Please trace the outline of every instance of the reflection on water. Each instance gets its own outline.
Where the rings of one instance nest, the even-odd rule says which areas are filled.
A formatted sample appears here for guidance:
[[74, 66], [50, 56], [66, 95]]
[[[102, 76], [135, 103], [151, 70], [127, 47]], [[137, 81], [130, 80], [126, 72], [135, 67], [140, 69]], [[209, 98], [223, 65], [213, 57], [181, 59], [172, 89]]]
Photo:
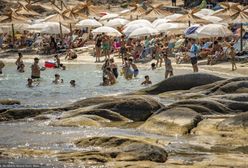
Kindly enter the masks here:
[[[118, 83], [113, 86], [104, 87], [99, 85], [102, 81], [102, 74], [100, 65], [91, 65], [87, 64], [79, 65], [66, 65], [68, 70], [64, 71], [57, 69], [48, 69], [41, 74], [42, 78], [39, 86], [32, 88], [26, 88], [26, 82], [27, 78], [29, 78], [31, 73], [30, 64], [26, 65], [26, 73], [17, 73], [15, 64], [7, 64], [4, 70], [5, 75], [0, 77], [0, 91], [1, 99], [9, 98], [16, 99], [21, 101], [22, 105], [29, 105], [37, 107], [56, 106], [70, 103], [76, 100], [83, 99], [88, 97], [92, 97], [100, 95], [116, 94], [125, 93], [132, 91], [137, 90], [144, 87], [140, 85], [143, 80], [145, 75], [149, 75], [151, 79], [154, 84], [164, 79], [164, 68], [154, 71], [148, 70], [148, 67], [141, 69], [140, 74], [137, 78], [130, 81], [125, 80], [121, 75], [118, 79]], [[52, 84], [52, 82], [56, 73], [60, 74], [62, 79], [64, 79], [64, 84], [56, 85]], [[71, 79], [76, 80], [77, 87], [75, 88], [70, 87], [69, 82]], [[187, 73], [186, 72], [182, 70], [174, 73], [178, 74]]]

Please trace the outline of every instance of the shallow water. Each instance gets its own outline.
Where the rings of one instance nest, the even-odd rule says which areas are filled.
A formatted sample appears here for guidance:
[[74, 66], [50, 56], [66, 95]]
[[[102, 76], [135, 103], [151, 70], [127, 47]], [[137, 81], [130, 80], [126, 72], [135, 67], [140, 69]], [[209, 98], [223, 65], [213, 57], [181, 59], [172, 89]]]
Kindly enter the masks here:
[[[164, 68], [159, 69], [154, 71], [149, 70], [149, 68], [142, 68], [138, 77], [135, 79], [128, 81], [121, 76], [118, 79], [118, 83], [113, 86], [102, 86], [98, 85], [102, 82], [102, 76], [101, 65], [90, 64], [74, 65], [66, 65], [67, 69], [65, 72], [59, 69], [48, 69], [40, 74], [42, 78], [40, 83], [37, 87], [29, 88], [26, 87], [26, 81], [30, 76], [31, 72], [30, 68], [31, 64], [27, 64], [25, 68], [26, 72], [24, 73], [17, 73], [15, 65], [10, 63], [6, 65], [4, 71], [4, 75], [0, 77], [0, 91], [1, 99], [6, 99], [8, 98], [20, 100], [22, 105], [36, 107], [47, 107], [63, 105], [68, 104], [77, 100], [101, 95], [105, 95], [126, 93], [143, 88], [145, 87], [140, 85], [143, 80], [145, 75], [149, 75], [151, 80], [154, 84], [159, 82], [164, 79]], [[52, 82], [56, 73], [60, 74], [62, 79], [64, 80], [64, 84], [54, 85]], [[179, 74], [190, 73], [190, 70], [176, 70], [174, 74]], [[69, 81], [73, 79], [76, 80], [77, 87], [75, 88], [70, 87]], [[3, 106], [0, 107], [1, 108], [7, 108]]]

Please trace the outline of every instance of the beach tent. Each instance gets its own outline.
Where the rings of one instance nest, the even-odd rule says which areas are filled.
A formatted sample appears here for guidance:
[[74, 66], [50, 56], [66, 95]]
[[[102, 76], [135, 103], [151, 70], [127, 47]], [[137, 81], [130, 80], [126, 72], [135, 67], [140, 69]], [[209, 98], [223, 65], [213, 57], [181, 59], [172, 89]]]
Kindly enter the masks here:
[[138, 38], [146, 36], [155, 35], [159, 34], [159, 31], [153, 28], [147, 27], [141, 27], [143, 28], [139, 28], [133, 31], [129, 36], [129, 38]]
[[111, 27], [103, 26], [98, 28], [97, 28], [92, 31], [92, 32], [94, 35], [99, 34], [105, 33], [106, 35], [111, 36], [121, 36], [122, 34], [117, 30]]
[[128, 22], [129, 24], [129, 21], [125, 19], [119, 18], [115, 18], [117, 19], [113, 19], [106, 23], [106, 26], [117, 28], [118, 27], [122, 27], [126, 25]]

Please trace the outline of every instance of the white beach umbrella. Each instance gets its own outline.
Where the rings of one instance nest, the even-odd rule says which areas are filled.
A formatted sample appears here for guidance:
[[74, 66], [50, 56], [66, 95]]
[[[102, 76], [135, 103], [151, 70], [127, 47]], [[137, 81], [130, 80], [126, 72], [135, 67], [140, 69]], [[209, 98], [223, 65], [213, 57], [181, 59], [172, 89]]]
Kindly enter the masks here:
[[213, 23], [219, 23], [224, 20], [221, 18], [220, 17], [207, 15], [207, 16], [200, 14], [195, 15], [203, 19], [204, 19]]
[[144, 28], [139, 28], [133, 31], [129, 36], [129, 38], [138, 38], [140, 37], [154, 35], [159, 34], [159, 33], [156, 29], [148, 27], [142, 27]]
[[86, 20], [82, 20], [75, 25], [78, 27], [82, 27], [80, 28], [89, 27], [101, 27], [102, 25], [102, 24], [94, 19], [84, 19]]
[[122, 34], [117, 30], [111, 27], [103, 26], [98, 28], [97, 28], [92, 31], [93, 34], [98, 34], [105, 33], [106, 35], [113, 36], [121, 36]]
[[[18, 23], [16, 24], [15, 25], [15, 32], [19, 31], [17, 32], [23, 32], [24, 30], [28, 30], [29, 24], [22, 23]], [[8, 33], [12, 31], [12, 25], [10, 24], [1, 24], [0, 27], [3, 33]]]
[[106, 23], [106, 26], [117, 28], [115, 27], [121, 27], [127, 24], [128, 22], [129, 24], [129, 21], [125, 19], [120, 18], [117, 18], [113, 19]]
[[[60, 24], [56, 22], [43, 22], [43, 27], [40, 32], [41, 33], [54, 34], [58, 34], [62, 33], [60, 31]], [[61, 29], [63, 34], [67, 34], [70, 33], [70, 30], [64, 26], [62, 25], [61, 24]]]
[[140, 20], [136, 20], [132, 21], [125, 25], [125, 27], [127, 27], [131, 25], [140, 24], [141, 24], [145, 27], [149, 27], [153, 28], [153, 26], [150, 21], [143, 19], [138, 19]]
[[167, 19], [155, 19], [157, 20], [153, 21], [152, 25], [155, 27], [156, 27], [161, 24], [166, 23], [167, 23], [171, 20]]
[[184, 15], [180, 14], [171, 14], [173, 15], [166, 16], [165, 19], [174, 20]]
[[119, 17], [119, 15], [114, 13], [110, 13], [108, 14], [107, 14], [101, 17], [100, 20], [101, 21], [113, 19]]
[[202, 9], [199, 11], [193, 14], [197, 16], [198, 16], [198, 14], [206, 16], [208, 16], [212, 15], [215, 11], [211, 9], [203, 8], [205, 9]]
[[185, 29], [189, 26], [188, 25], [183, 23], [165, 23], [160, 25], [159, 24], [156, 28], [159, 32], [163, 33], [167, 33], [169, 31], [174, 31], [178, 30]]
[[201, 27], [196, 30], [196, 35], [197, 33], [198, 38], [203, 38], [220, 37], [224, 37], [231, 36], [233, 35], [232, 31], [227, 28], [229, 27], [219, 24], [207, 24], [209, 25], [205, 25]]
[[43, 23], [35, 23], [31, 25], [29, 25], [28, 30], [37, 32], [41, 31], [44, 27], [45, 23], [41, 22]]
[[135, 30], [139, 28], [141, 28], [146, 27], [142, 24], [133, 24], [135, 25], [131, 25], [125, 28], [122, 32], [127, 36], [128, 36]]

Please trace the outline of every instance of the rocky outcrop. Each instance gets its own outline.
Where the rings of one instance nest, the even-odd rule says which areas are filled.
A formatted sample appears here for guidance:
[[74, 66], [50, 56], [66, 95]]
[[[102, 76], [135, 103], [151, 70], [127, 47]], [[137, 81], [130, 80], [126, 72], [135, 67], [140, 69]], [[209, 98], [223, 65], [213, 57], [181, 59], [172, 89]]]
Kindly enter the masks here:
[[194, 87], [210, 84], [219, 81], [223, 80], [225, 79], [214, 75], [201, 73], [192, 73], [194, 74], [189, 74], [174, 76], [163, 81], [149, 88], [148, 88], [138, 91], [138, 94], [158, 94], [170, 91], [182, 90], [186, 90], [190, 89]]
[[163, 111], [158, 114], [156, 114], [151, 117], [142, 125], [139, 128], [143, 130], [148, 132], [153, 133], [164, 135], [174, 135], [178, 134], [181, 135], [190, 133], [190, 132], [193, 128], [197, 126], [198, 122], [202, 121], [202, 116], [196, 112], [191, 109], [187, 108], [171, 108], [171, 109], [164, 111]]
[[98, 147], [98, 151], [96, 148], [95, 152], [90, 155], [86, 155], [88, 156], [87, 160], [92, 160], [97, 161], [96, 157], [100, 156], [100, 161], [103, 162], [112, 160], [119, 161], [149, 161], [162, 163], [166, 161], [168, 156], [167, 152], [163, 149], [160, 147], [141, 141], [133, 139], [118, 137], [95, 137], [91, 138], [87, 138], [76, 141], [75, 143], [77, 147], [87, 147], [91, 146], [94, 147]]
[[0, 99], [0, 105], [16, 105], [16, 104], [20, 105], [21, 104], [20, 101], [11, 99]]

